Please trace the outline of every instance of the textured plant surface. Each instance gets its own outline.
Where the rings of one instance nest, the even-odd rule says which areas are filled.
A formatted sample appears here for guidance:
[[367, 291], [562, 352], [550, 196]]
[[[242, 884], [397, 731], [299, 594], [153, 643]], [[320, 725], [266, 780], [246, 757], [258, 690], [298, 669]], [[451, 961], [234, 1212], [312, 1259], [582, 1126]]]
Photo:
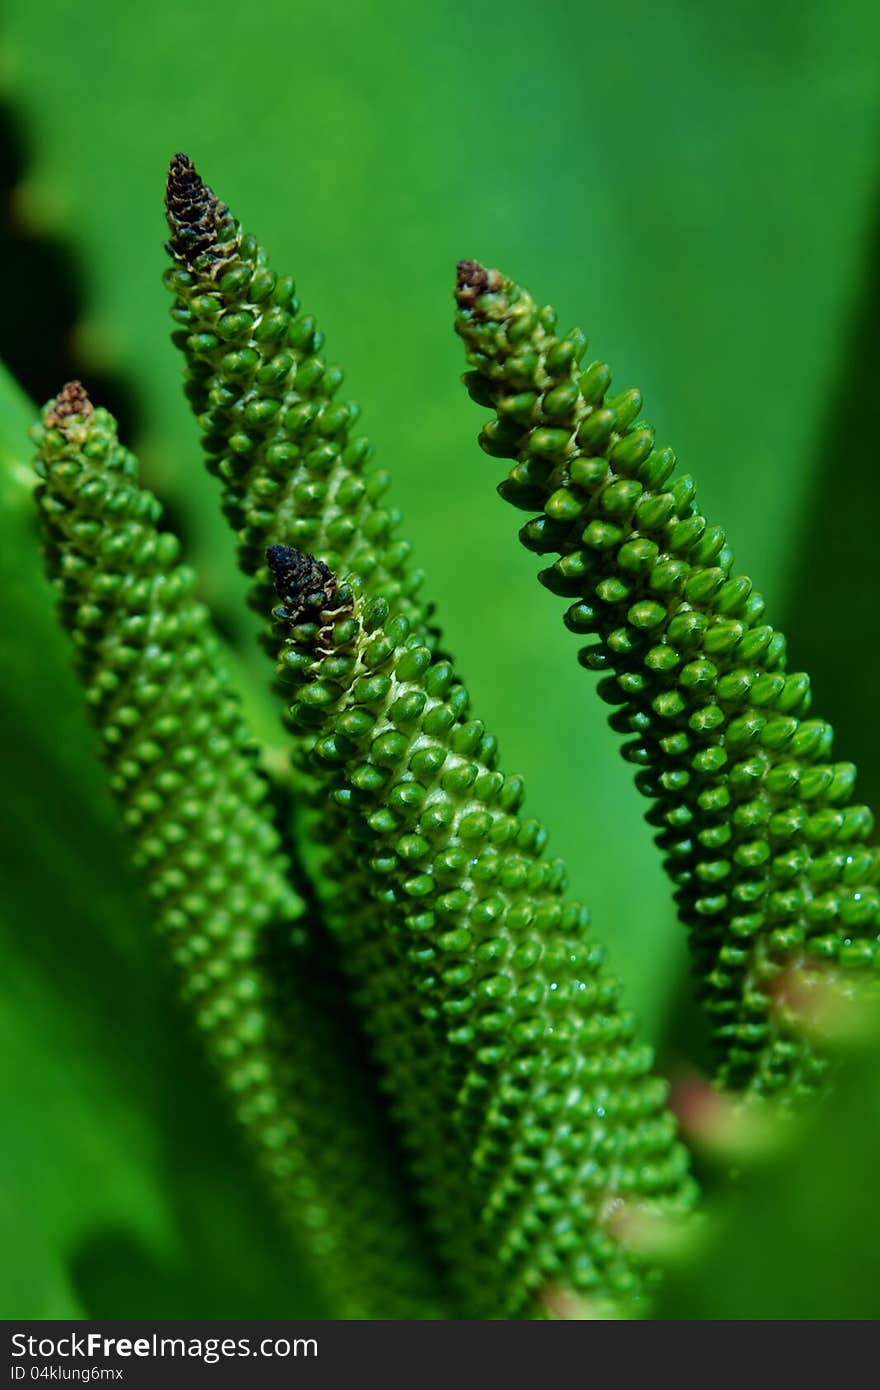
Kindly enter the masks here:
[[281, 849], [250, 737], [204, 609], [194, 596], [195, 573], [177, 562], [179, 546], [171, 532], [158, 529], [159, 503], [138, 485], [137, 461], [118, 443], [114, 422], [73, 384], [46, 407], [37, 437], [41, 482], [37, 490], [49, 574], [58, 589], [61, 620], [73, 636], [77, 665], [124, 823], [193, 1017], [286, 1215], [341, 1316], [425, 1316], [441, 1307], [430, 1264], [397, 1176], [395, 1159], [358, 1041], [358, 1028], [337, 965], [334, 944], [291, 885], [291, 866]]
[[637, 1300], [642, 1288], [638, 1261], [612, 1235], [613, 1217], [625, 1203], [681, 1214], [692, 1197], [684, 1148], [678, 1144], [662, 1081], [648, 1076], [650, 1049], [636, 1041], [633, 1018], [619, 1007], [617, 984], [602, 971], [602, 950], [587, 931], [586, 910], [564, 898], [565, 868], [544, 856], [546, 834], [539, 822], [521, 817], [522, 780], [499, 772], [496, 741], [469, 712], [467, 695], [447, 660], [436, 657], [385, 598], [366, 598], [361, 580], [339, 584], [325, 564], [279, 545], [268, 552], [282, 602], [275, 615], [288, 632], [279, 670], [295, 687], [294, 722], [318, 734], [311, 756], [336, 803], [345, 809], [359, 843], [367, 888], [384, 911], [383, 927], [445, 1057], [443, 1084], [469, 1162], [460, 1179], [473, 1187], [506, 1314], [521, 1314], [531, 1294], [556, 1286], [606, 1302]]
[[675, 456], [640, 419], [642, 395], [634, 388], [611, 395], [611, 370], [602, 362], [580, 365], [587, 341], [580, 330], [559, 334], [556, 315], [499, 272], [466, 260], [459, 265], [456, 325], [474, 370], [465, 379], [474, 400], [496, 412], [479, 436], [486, 453], [516, 461], [498, 492], [514, 506], [538, 514], [524, 525], [519, 538], [532, 552], [559, 556], [539, 577], [548, 590], [573, 600], [564, 618], [569, 630], [596, 638], [579, 653], [583, 666], [604, 673], [598, 693], [616, 707], [611, 726], [625, 735], [624, 755], [639, 768], [636, 784], [652, 803], [648, 818], [655, 825], [682, 919], [688, 925], [702, 1002], [711, 1017], [722, 1084], [764, 1092], [808, 1093], [822, 1070], [822, 1060], [804, 1038], [799, 1016], [815, 982], [839, 970], [870, 970], [880, 963], [880, 852], [864, 843], [874, 824], [870, 809], [852, 802], [855, 765], [830, 761], [832, 730], [826, 721], [809, 717], [810, 678], [787, 670], [785, 638], [764, 621], [764, 603], [748, 577], [732, 573], [733, 553], [720, 526], [710, 525], [697, 508], [693, 478], [675, 471]]
[[393, 536], [398, 517], [380, 501], [390, 482], [388, 473], [364, 470], [371, 453], [368, 439], [353, 431], [360, 413], [357, 405], [335, 401], [343, 373], [323, 356], [323, 337], [313, 317], [302, 312], [291, 276], [277, 277], [256, 239], [246, 233], [203, 181], [186, 155], [178, 154], [170, 164], [166, 203], [171, 239], [167, 246], [177, 266], [166, 273], [166, 282], [174, 297], [175, 341], [187, 359], [186, 393], [202, 427], [209, 469], [223, 481], [223, 509], [239, 538], [239, 560], [245, 572], [255, 577], [251, 603], [263, 615], [271, 608], [273, 590], [265, 559], [265, 548], [276, 539], [319, 552], [328, 564], [355, 572], [417, 624], [426, 620], [416, 596], [422, 574], [409, 572], [410, 544]]
[[[275, 595], [264, 552], [279, 540], [310, 545], [330, 563], [352, 565], [428, 635], [428, 615], [415, 596], [421, 576], [406, 572], [410, 547], [392, 536], [396, 518], [379, 500], [390, 482], [387, 474], [363, 472], [371, 451], [367, 439], [353, 433], [358, 407], [334, 402], [343, 374], [320, 356], [323, 340], [313, 318], [301, 312], [291, 277], [276, 277], [254, 237], [246, 235], [182, 153], [171, 161], [165, 199], [175, 266], [165, 277], [174, 297], [175, 341], [187, 356], [186, 392], [201, 426], [210, 471], [223, 480], [223, 511], [237, 535], [239, 563], [252, 580], [250, 603], [265, 617], [264, 644], [274, 657], [278, 643], [268, 619]], [[324, 847], [324, 911], [344, 948], [343, 959], [365, 1019], [430, 1221], [465, 1301], [487, 1297], [474, 1244], [477, 1218], [469, 1195], [456, 1176], [468, 1161], [449, 1116], [449, 1096], [435, 1087], [445, 1063], [389, 950], [380, 909], [371, 902], [346, 817], [321, 801], [312, 834]], [[294, 748], [294, 786], [301, 800], [308, 799], [307, 740], [298, 739]]]

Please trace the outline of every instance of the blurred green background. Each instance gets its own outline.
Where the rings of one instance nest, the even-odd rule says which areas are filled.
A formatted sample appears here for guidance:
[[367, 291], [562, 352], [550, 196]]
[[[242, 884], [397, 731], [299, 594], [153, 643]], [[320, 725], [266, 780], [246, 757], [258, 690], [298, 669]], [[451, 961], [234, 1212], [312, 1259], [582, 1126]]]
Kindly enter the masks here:
[[[534, 584], [534, 560], [515, 544], [516, 517], [493, 496], [499, 470], [474, 443], [481, 418], [459, 385], [463, 356], [451, 330], [453, 265], [463, 255], [500, 265], [589, 332], [592, 349], [645, 394], [647, 416], [697, 477], [704, 510], [723, 525], [790, 637], [793, 664], [812, 670], [817, 709], [837, 726], [839, 755], [860, 761], [865, 800], [880, 789], [875, 697], [880, 666], [880, 607], [870, 524], [880, 493], [871, 423], [880, 319], [880, 9], [868, 0], [577, 3], [299, 3], [128, 6], [99, 0], [75, 13], [59, 0], [6, 0], [2, 39], [4, 359], [32, 398], [41, 402], [73, 373], [116, 411], [193, 559], [222, 630], [237, 651], [250, 714], [269, 742], [279, 738], [226, 532], [184, 403], [163, 288], [162, 191], [168, 156], [180, 147], [297, 284], [346, 374], [401, 507], [477, 711], [500, 735], [506, 767], [526, 774], [531, 811], [545, 819], [646, 1028], [670, 1066], [701, 1049], [690, 1011], [684, 948], [636, 792], [559, 620], [561, 604]], [[10, 1227], [0, 1311], [2, 1316], [322, 1315], [251, 1175], [176, 1008], [125, 859], [40, 567], [23, 468], [29, 407], [9, 387], [2, 412], [2, 830], [2, 1061], [5, 1141], [0, 1159], [0, 1216]]]

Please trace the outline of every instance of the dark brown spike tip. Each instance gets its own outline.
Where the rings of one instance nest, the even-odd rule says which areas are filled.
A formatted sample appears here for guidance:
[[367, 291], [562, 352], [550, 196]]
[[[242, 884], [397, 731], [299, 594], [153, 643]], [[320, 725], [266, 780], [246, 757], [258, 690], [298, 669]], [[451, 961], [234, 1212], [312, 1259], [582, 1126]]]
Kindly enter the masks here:
[[485, 293], [491, 293], [501, 289], [503, 284], [503, 278], [497, 270], [487, 268], [477, 261], [464, 259], [457, 263], [456, 301], [462, 309], [471, 309], [478, 298]]
[[322, 612], [335, 610], [337, 606], [338, 583], [336, 577], [326, 564], [312, 555], [282, 544], [276, 544], [267, 549], [266, 558], [278, 596], [283, 607], [285, 619], [293, 624], [319, 619]]
[[64, 429], [72, 418], [79, 417], [85, 422], [91, 419], [94, 413], [94, 409], [84, 388], [80, 381], [71, 381], [63, 387], [46, 413], [45, 423], [48, 428]]
[[184, 152], [177, 152], [170, 161], [166, 184], [166, 209], [169, 215], [185, 221], [190, 205], [211, 192], [207, 189], [192, 160]]
[[191, 159], [184, 153], [178, 151], [171, 160], [167, 177], [165, 202], [167, 219], [171, 234], [169, 249], [174, 257], [193, 270], [202, 257], [218, 262], [227, 260], [237, 247], [236, 226], [227, 207], [219, 201], [209, 186], [203, 181]]

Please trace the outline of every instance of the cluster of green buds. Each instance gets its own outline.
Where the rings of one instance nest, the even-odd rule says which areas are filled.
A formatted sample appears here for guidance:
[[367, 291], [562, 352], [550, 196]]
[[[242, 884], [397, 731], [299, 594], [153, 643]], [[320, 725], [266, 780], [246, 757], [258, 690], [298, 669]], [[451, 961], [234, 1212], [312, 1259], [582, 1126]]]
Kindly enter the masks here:
[[639, 419], [642, 397], [635, 388], [611, 394], [611, 370], [601, 361], [580, 365], [587, 341], [580, 330], [559, 334], [555, 313], [497, 271], [467, 260], [459, 265], [456, 324], [473, 370], [464, 378], [473, 400], [495, 413], [479, 436], [486, 453], [515, 462], [498, 490], [504, 499], [534, 515], [519, 532], [527, 549], [557, 558], [538, 577], [549, 590], [571, 601], [564, 622], [571, 631], [595, 639], [579, 652], [582, 666], [602, 674], [598, 693], [613, 706], [612, 728], [627, 736], [623, 754], [637, 766], [636, 784], [652, 804], [647, 818], [655, 825], [682, 919], [689, 929], [701, 994], [719, 1050], [719, 1080], [730, 1088], [798, 1095], [812, 1088], [824, 1066], [803, 1035], [801, 1009], [815, 983], [880, 966], [880, 852], [864, 843], [874, 823], [868, 807], [853, 804], [854, 765], [830, 761], [832, 730], [824, 720], [808, 717], [811, 684], [805, 674], [787, 672], [785, 638], [764, 620], [764, 602], [747, 577], [733, 573], [733, 554], [723, 531], [697, 511], [693, 478], [676, 472], [673, 452], [656, 444], [653, 430]]
[[49, 575], [57, 588], [61, 621], [73, 638], [77, 665], [125, 826], [193, 1017], [280, 1203], [333, 1305], [342, 1316], [432, 1316], [441, 1306], [436, 1278], [400, 1180], [399, 1165], [361, 1045], [333, 941], [291, 885], [291, 868], [273, 821], [266, 784], [204, 607], [194, 596], [195, 572], [178, 562], [179, 546], [173, 534], [160, 528], [158, 500], [139, 487], [136, 459], [118, 443], [114, 421], [73, 382], [46, 408], [37, 431], [38, 500]]
[[409, 569], [411, 546], [395, 536], [399, 516], [381, 503], [390, 479], [384, 472], [364, 471], [371, 453], [368, 439], [354, 432], [360, 407], [335, 400], [344, 375], [322, 353], [323, 337], [313, 317], [301, 311], [292, 277], [275, 275], [254, 236], [246, 234], [183, 154], [171, 160], [166, 196], [172, 264], [164, 279], [173, 296], [174, 341], [186, 358], [186, 393], [199, 420], [209, 469], [222, 480], [224, 512], [238, 535], [240, 566], [255, 579], [250, 602], [262, 616], [271, 609], [273, 589], [264, 558], [267, 545], [282, 542], [320, 553], [333, 567], [358, 574], [416, 623], [425, 617], [416, 597], [422, 575]]
[[678, 1214], [688, 1209], [694, 1191], [661, 1080], [650, 1075], [651, 1050], [636, 1039], [633, 1017], [620, 1006], [618, 985], [602, 968], [603, 952], [588, 932], [584, 907], [565, 898], [565, 867], [545, 856], [546, 834], [539, 822], [522, 816], [523, 781], [499, 771], [496, 739], [469, 712], [467, 695], [447, 661], [356, 574], [339, 579], [324, 561], [277, 544], [267, 554], [281, 601], [274, 614], [282, 632], [279, 678], [292, 689], [291, 719], [308, 734], [312, 765], [328, 799], [343, 811], [359, 848], [366, 889], [381, 910], [381, 926], [399, 971], [408, 978], [442, 1062], [433, 1085], [445, 1094], [467, 1166], [457, 1177], [470, 1190], [493, 1270], [497, 1312], [520, 1317], [548, 1288], [564, 1288], [600, 1306], [638, 1307], [645, 1294], [644, 1261], [612, 1231], [620, 1207]]

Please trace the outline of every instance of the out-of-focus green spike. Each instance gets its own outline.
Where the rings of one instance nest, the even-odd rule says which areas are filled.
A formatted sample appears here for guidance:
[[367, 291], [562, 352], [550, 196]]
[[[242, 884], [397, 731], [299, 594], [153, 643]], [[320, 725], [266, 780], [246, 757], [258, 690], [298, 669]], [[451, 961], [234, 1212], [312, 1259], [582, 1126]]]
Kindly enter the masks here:
[[854, 765], [830, 762], [832, 730], [824, 721], [809, 717], [809, 677], [787, 671], [785, 639], [764, 620], [764, 604], [748, 577], [732, 573], [733, 556], [721, 527], [711, 525], [697, 509], [693, 479], [675, 472], [675, 456], [638, 417], [642, 396], [634, 389], [610, 396], [611, 372], [602, 362], [580, 363], [587, 342], [581, 330], [558, 334], [555, 313], [499, 272], [466, 260], [458, 266], [456, 325], [473, 371], [464, 379], [473, 399], [495, 413], [479, 436], [486, 453], [515, 461], [499, 492], [511, 504], [537, 514], [519, 532], [527, 549], [559, 557], [538, 575], [545, 587], [571, 601], [564, 621], [571, 631], [596, 639], [579, 653], [582, 666], [603, 673], [598, 693], [616, 707], [611, 726], [628, 737], [623, 752], [637, 766], [636, 785], [653, 803], [649, 812], [692, 944], [701, 997], [711, 1018], [719, 1055], [719, 1080], [730, 1088], [797, 1095], [811, 1089], [823, 1071], [822, 1059], [804, 1037], [800, 1014], [812, 989], [825, 978], [880, 967], [880, 852], [864, 843], [873, 826], [869, 808], [853, 804]]
[[195, 1021], [240, 1120], [248, 1133], [286, 1218], [310, 1257], [338, 1317], [431, 1317], [443, 1308], [420, 1228], [407, 1202], [371, 1072], [363, 1063], [355, 1019], [336, 959], [336, 945], [295, 893], [266, 798], [266, 786], [205, 609], [194, 597], [195, 574], [178, 562], [178, 540], [159, 526], [160, 504], [138, 485], [137, 461], [118, 443], [114, 421], [73, 382], [46, 408], [36, 434], [39, 481], [36, 491], [50, 577], [58, 590], [60, 619], [73, 639], [78, 669], [126, 830]]

